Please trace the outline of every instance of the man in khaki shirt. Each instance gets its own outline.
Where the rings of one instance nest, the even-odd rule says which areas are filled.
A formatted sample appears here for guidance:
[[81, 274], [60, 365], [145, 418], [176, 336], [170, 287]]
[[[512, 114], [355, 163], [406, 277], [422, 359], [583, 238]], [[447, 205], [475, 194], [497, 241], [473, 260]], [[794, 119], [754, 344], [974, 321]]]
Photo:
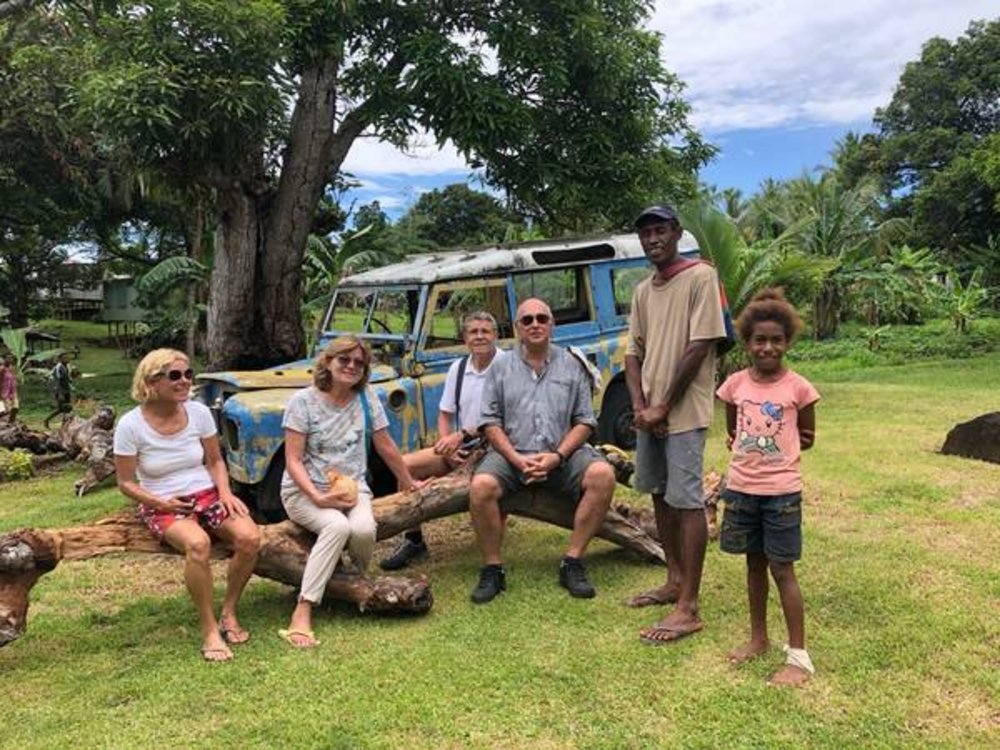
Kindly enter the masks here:
[[726, 336], [717, 275], [711, 264], [679, 257], [678, 244], [683, 231], [673, 207], [660, 205], [644, 209], [635, 223], [644, 252], [656, 271], [638, 285], [633, 296], [625, 361], [626, 379], [631, 397], [637, 431], [635, 488], [652, 494], [658, 531], [668, 567], [666, 584], [631, 598], [630, 606], [639, 607], [675, 603], [675, 608], [654, 625], [639, 632], [642, 642], [660, 646], [699, 631], [703, 627], [698, 608], [698, 596], [707, 540], [702, 493], [703, 456], [706, 432], [712, 420], [716, 343]]

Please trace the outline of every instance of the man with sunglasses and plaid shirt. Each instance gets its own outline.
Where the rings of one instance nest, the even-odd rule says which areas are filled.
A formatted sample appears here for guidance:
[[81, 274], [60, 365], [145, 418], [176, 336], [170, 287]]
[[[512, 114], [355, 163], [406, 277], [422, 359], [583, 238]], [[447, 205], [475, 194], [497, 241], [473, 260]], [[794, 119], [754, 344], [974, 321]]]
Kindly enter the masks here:
[[581, 558], [591, 538], [602, 526], [614, 492], [615, 480], [613, 469], [599, 452], [586, 442], [597, 424], [592, 407], [592, 381], [589, 372], [569, 351], [551, 343], [554, 322], [551, 310], [543, 300], [527, 299], [519, 306], [515, 323], [520, 346], [492, 367], [484, 388], [479, 422], [491, 448], [475, 468], [470, 488], [470, 513], [483, 560], [479, 581], [471, 595], [474, 603], [488, 603], [506, 588], [506, 575], [502, 564], [501, 549], [504, 526], [500, 504], [505, 495], [537, 486], [557, 493], [576, 505], [573, 531], [559, 570], [559, 582], [573, 597], [590, 598], [597, 594], [587, 577]]

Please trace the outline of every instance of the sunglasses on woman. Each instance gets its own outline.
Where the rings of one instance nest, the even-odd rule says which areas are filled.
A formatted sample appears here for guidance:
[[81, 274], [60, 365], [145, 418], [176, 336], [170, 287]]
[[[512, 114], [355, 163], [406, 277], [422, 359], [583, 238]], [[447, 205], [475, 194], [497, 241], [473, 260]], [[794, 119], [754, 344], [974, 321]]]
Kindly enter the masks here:
[[193, 369], [189, 368], [184, 370], [175, 369], [164, 372], [160, 372], [156, 374], [155, 379], [167, 378], [170, 381], [175, 382], [181, 380], [182, 378], [189, 381], [193, 380], [194, 373]]
[[356, 358], [343, 354], [335, 356], [335, 360], [341, 367], [345, 368], [352, 366], [356, 369], [363, 370], [366, 365], [365, 359], [359, 357]]
[[522, 315], [519, 319], [520, 325], [527, 327], [532, 325], [536, 321], [541, 325], [546, 325], [551, 321], [551, 316], [546, 313], [528, 314]]

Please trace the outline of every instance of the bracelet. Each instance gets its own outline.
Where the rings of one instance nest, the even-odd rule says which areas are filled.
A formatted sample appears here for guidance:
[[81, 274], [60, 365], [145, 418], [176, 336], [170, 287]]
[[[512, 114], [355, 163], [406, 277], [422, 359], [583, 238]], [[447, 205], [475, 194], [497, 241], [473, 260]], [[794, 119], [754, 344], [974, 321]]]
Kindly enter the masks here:
[[559, 458], [559, 462], [558, 466], [561, 467], [566, 463], [567, 459], [565, 455], [558, 449], [554, 451]]

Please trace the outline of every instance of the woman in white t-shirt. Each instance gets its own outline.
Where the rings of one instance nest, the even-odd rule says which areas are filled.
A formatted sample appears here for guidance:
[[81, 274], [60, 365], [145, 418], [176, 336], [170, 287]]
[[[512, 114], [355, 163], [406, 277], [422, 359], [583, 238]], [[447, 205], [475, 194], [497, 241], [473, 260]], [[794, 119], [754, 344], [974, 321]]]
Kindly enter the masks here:
[[[138, 515], [153, 534], [185, 555], [185, 582], [197, 609], [202, 633], [201, 654], [206, 661], [216, 662], [232, 660], [231, 644], [244, 644], [251, 635], [240, 625], [236, 611], [238, 600], [255, 566], [261, 536], [245, 505], [232, 493], [212, 413], [203, 404], [189, 400], [193, 374], [185, 353], [170, 349], [157, 349], [144, 356], [133, 376], [132, 398], [141, 404], [124, 415], [115, 430], [114, 449], [118, 488], [128, 497], [138, 503]], [[218, 620], [214, 616], [212, 571], [209, 564], [212, 535], [228, 542], [234, 551], [228, 570], [226, 593]]]
[[[416, 485], [387, 429], [388, 423], [378, 396], [367, 385], [371, 368], [371, 355], [366, 345], [353, 335], [334, 339], [317, 358], [313, 373], [314, 385], [297, 392], [288, 403], [284, 416], [286, 469], [282, 479], [281, 498], [290, 519], [317, 534], [303, 574], [299, 597], [288, 628], [278, 631], [281, 637], [296, 648], [310, 648], [318, 644], [312, 629], [311, 610], [319, 601], [346, 545], [353, 561], [363, 570], [369, 565], [376, 537], [376, 526], [372, 511], [372, 494], [366, 480], [368, 440], [395, 476], [401, 491], [413, 489]], [[330, 471], [347, 477], [332, 488], [330, 483]]]

